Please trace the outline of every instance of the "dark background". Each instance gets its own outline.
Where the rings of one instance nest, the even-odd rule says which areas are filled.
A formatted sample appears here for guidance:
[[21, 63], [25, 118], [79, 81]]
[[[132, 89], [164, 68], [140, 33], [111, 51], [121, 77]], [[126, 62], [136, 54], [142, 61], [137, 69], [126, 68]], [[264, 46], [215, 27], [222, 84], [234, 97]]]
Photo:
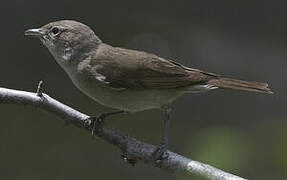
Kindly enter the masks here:
[[[51, 21], [69, 19], [80, 21], [89, 25], [104, 42], [117, 46], [149, 51], [164, 57], [173, 59], [187, 66], [242, 79], [268, 82], [276, 94], [271, 95], [225, 90], [216, 90], [212, 92], [199, 94], [187, 94], [178, 99], [173, 105], [173, 114], [169, 133], [170, 149], [193, 159], [213, 165], [221, 169], [252, 179], [267, 180], [271, 179], [282, 180], [287, 178], [287, 155], [286, 88], [287, 46], [286, 1], [234, 1], [226, 0], [216, 1], [212, 0], [192, 1], [150, 1], [146, 0], [138, 1], [133, 0], [123, 1], [91, 1], [51, 0], [47, 1], [31, 0], [1, 1], [0, 86], [30, 91], [35, 91], [39, 79], [45, 80], [44, 91], [53, 97], [85, 113], [92, 115], [112, 109], [99, 105], [88, 98], [75, 88], [64, 72], [56, 63], [48, 51], [38, 40], [24, 37], [24, 30], [41, 26]], [[63, 122], [52, 116], [33, 108], [16, 105], [0, 105], [0, 179], [19, 179], [23, 180], [44, 179], [60, 180], [65, 179], [123, 179], [127, 180], [166, 179], [187, 179], [152, 167], [140, 164], [133, 168], [121, 160], [119, 150], [99, 139], [92, 141], [89, 134], [73, 127], [63, 128]], [[120, 115], [111, 119], [108, 124], [141, 140], [155, 144], [160, 141], [161, 123], [159, 110], [152, 110], [128, 115]]]

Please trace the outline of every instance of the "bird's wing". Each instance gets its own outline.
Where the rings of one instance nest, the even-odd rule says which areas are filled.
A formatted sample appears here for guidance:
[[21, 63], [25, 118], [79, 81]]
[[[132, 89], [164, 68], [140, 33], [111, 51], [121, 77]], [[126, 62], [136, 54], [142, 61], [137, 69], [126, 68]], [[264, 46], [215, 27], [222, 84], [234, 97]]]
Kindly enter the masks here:
[[94, 77], [112, 88], [137, 89], [165, 89], [185, 87], [191, 85], [204, 83], [211, 79], [217, 78], [217, 75], [186, 67], [173, 61], [166, 60], [155, 55], [140, 51], [131, 50], [119, 48], [115, 48], [107, 45], [103, 47], [98, 48], [96, 55], [90, 60], [90, 65], [94, 70]]

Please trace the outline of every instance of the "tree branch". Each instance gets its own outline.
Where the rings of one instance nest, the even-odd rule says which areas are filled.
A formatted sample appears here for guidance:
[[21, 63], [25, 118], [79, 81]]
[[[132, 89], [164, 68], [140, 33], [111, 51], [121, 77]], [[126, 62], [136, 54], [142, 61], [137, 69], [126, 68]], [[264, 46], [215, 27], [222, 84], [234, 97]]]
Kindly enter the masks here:
[[[91, 127], [84, 125], [84, 120], [90, 117], [56, 100], [41, 92], [41, 84], [38, 88], [37, 93], [34, 93], [23, 91], [14, 90], [0, 87], [0, 104], [20, 104], [33, 106], [49, 112], [64, 120], [69, 122], [76, 126], [90, 131]], [[133, 160], [137, 162], [143, 162], [155, 166], [154, 160], [150, 157], [154, 151], [156, 147], [150, 144], [136, 140], [136, 139], [123, 134], [112, 128], [104, 126], [98, 129], [95, 133], [97, 136], [114, 145], [123, 151], [125, 155], [125, 160], [129, 161]], [[174, 153], [170, 151], [166, 151], [168, 156], [162, 160], [160, 168], [168, 170], [174, 172], [179, 172], [191, 175], [191, 174], [198, 175], [205, 178], [215, 180], [245, 180], [245, 179], [223, 171], [209, 165], [194, 161], [178, 154]]]

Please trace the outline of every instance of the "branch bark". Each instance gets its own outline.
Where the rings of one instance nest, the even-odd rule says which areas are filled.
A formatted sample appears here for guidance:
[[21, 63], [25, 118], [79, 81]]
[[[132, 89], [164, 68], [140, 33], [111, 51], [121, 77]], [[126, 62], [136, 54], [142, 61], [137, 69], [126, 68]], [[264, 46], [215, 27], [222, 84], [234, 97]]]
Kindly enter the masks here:
[[[16, 104], [29, 105], [46, 111], [53, 114], [67, 122], [67, 121], [76, 126], [84, 129], [90, 131], [91, 127], [83, 125], [85, 120], [90, 117], [60, 102], [41, 92], [41, 89], [38, 88], [37, 93], [16, 90], [4, 88], [0, 88], [0, 104]], [[134, 160], [137, 162], [143, 162], [155, 166], [155, 164], [151, 156], [154, 151], [156, 147], [150, 144], [136, 140], [137, 139], [128, 136], [114, 129], [109, 127], [103, 126], [96, 131], [95, 135], [114, 145], [123, 151], [127, 156], [124, 158], [127, 160]], [[178, 172], [190, 175], [193, 174], [213, 180], [247, 180], [237, 176], [223, 171], [209, 165], [189, 159], [185, 157], [175, 153], [168, 150], [167, 152], [168, 156], [162, 160], [160, 168], [168, 170], [172, 172]]]

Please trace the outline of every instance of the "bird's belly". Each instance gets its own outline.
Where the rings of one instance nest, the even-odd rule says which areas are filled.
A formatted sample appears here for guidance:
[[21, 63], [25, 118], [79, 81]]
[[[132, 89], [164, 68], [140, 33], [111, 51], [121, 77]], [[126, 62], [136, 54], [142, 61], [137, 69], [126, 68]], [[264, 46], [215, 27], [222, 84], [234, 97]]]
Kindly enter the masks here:
[[181, 92], [174, 90], [129, 90], [125, 89], [119, 90], [111, 88], [101, 82], [94, 80], [86, 80], [79, 77], [73, 77], [72, 80], [75, 85], [83, 92], [91, 98], [101, 104], [113, 108], [133, 112], [146, 110], [150, 109], [159, 108], [164, 105], [171, 103], [175, 98], [182, 94]]
[[[168, 95], [164, 95], [160, 93], [153, 91], [136, 91], [126, 90], [110, 92], [108, 90], [103, 93], [99, 91], [100, 92], [87, 93], [90, 97], [102, 104], [110, 107], [127, 111], [133, 111], [131, 112], [141, 111], [149, 109], [159, 108], [164, 105], [167, 104], [171, 103], [172, 100], [174, 100], [174, 96]], [[94, 94], [97, 93], [97, 95]]]

